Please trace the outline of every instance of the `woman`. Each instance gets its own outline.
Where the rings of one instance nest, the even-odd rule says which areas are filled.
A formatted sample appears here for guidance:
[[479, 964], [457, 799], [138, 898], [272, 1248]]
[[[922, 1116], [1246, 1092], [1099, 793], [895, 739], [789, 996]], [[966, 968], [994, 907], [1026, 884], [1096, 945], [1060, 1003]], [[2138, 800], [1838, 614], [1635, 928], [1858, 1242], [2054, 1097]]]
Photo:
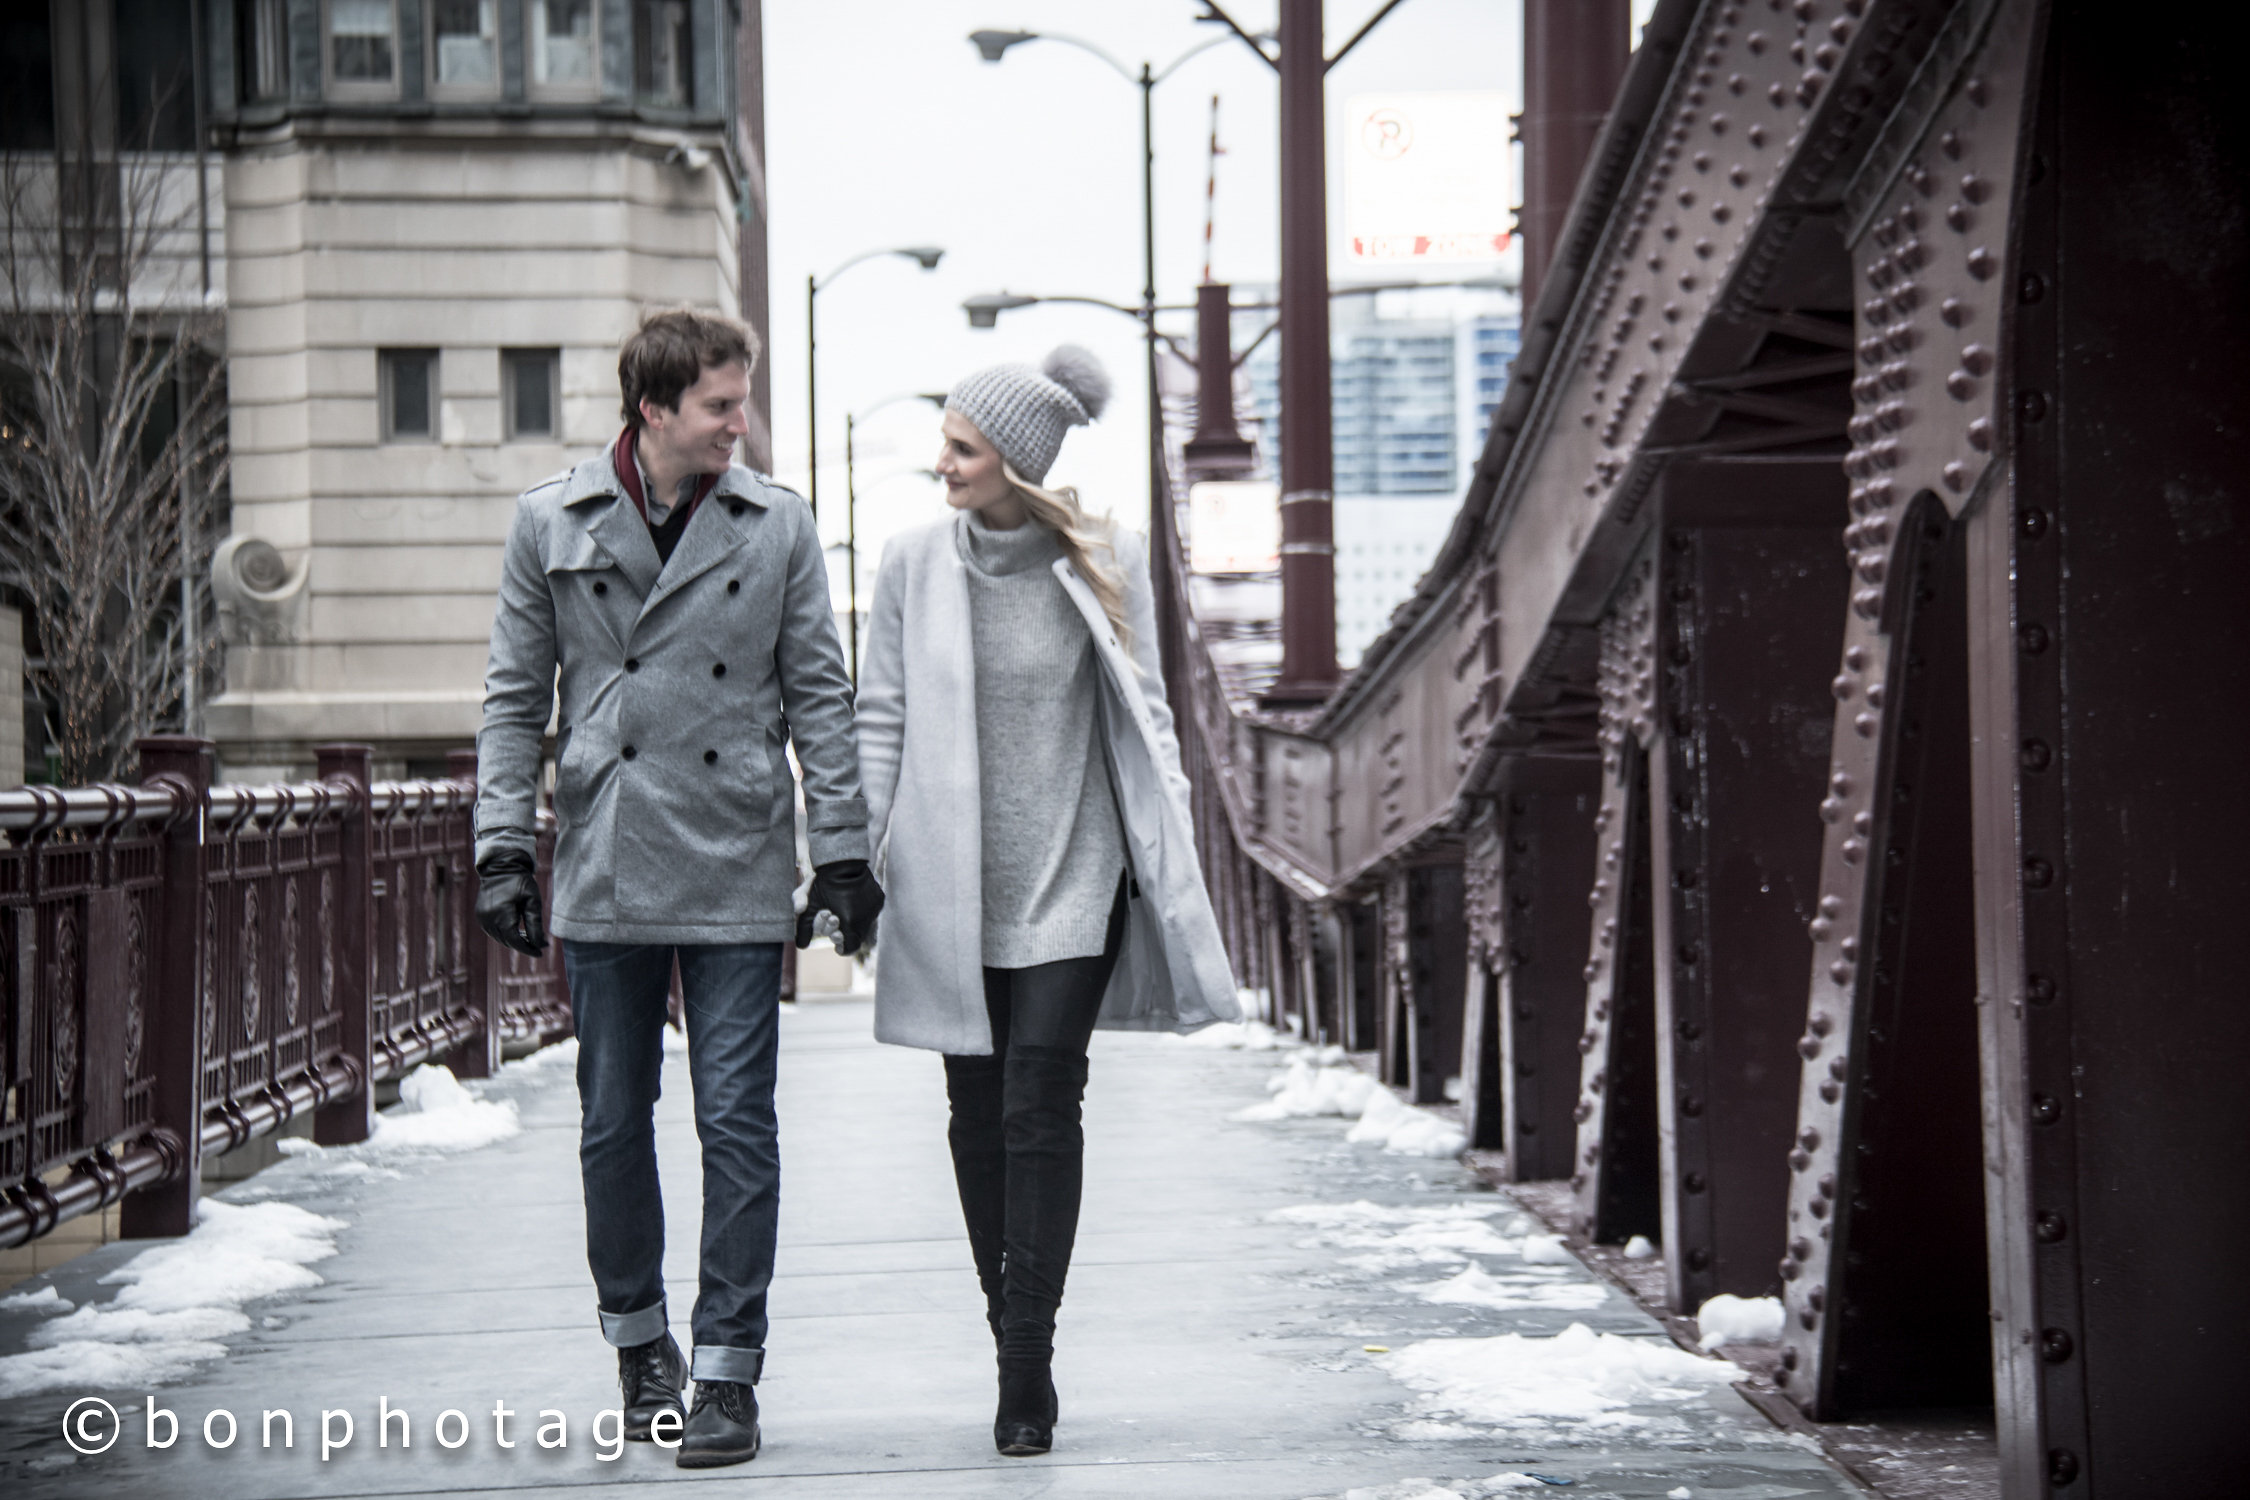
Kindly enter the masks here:
[[1080, 1111], [1093, 1029], [1186, 1030], [1237, 1017], [1234, 987], [1194, 853], [1184, 780], [1159, 670], [1147, 561], [1137, 538], [1084, 515], [1072, 490], [1041, 487], [1066, 431], [1100, 414], [1109, 382], [1092, 354], [1066, 345], [1039, 369], [1004, 365], [964, 378], [948, 397], [938, 468], [955, 514], [889, 542], [876, 581], [859, 704], [861, 766], [887, 895], [876, 999], [876, 1038], [944, 1053], [956, 1181], [999, 1358], [998, 1451], [1015, 1457], [1049, 1452], [1058, 1405], [1050, 1373], [1055, 1319], [1075, 1235], [1082, 1179]]

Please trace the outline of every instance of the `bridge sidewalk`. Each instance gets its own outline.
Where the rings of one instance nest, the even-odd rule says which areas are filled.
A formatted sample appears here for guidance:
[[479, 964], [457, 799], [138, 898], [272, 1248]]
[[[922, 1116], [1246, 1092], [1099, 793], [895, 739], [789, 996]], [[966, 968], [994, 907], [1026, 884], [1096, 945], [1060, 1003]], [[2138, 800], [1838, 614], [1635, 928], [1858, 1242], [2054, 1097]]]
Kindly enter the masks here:
[[[1399, 1384], [1366, 1346], [1402, 1350], [1419, 1339], [1555, 1334], [1574, 1321], [1631, 1340], [1631, 1350], [1676, 1352], [1651, 1318], [1576, 1265], [1534, 1269], [1485, 1255], [1502, 1283], [1562, 1287], [1515, 1306], [1438, 1305], [1403, 1289], [1480, 1263], [1439, 1243], [1463, 1222], [1517, 1237], [1538, 1227], [1458, 1164], [1394, 1157], [1344, 1142], [1338, 1119], [1235, 1124], [1228, 1115], [1262, 1097], [1272, 1058], [1152, 1037], [1099, 1037], [1089, 1104], [1089, 1191], [1057, 1361], [1064, 1416], [1052, 1457], [1009, 1461], [991, 1452], [992, 1357], [949, 1179], [941, 1073], [934, 1056], [873, 1045], [864, 1001], [803, 1005], [783, 1020], [784, 1219], [764, 1403], [767, 1450], [752, 1466], [696, 1475], [644, 1444], [605, 1462], [587, 1424], [615, 1399], [613, 1358], [594, 1329], [574, 1153], [576, 1100], [566, 1067], [513, 1067], [487, 1093], [516, 1101], [521, 1134], [462, 1154], [301, 1158], [221, 1195], [228, 1203], [273, 1198], [344, 1222], [317, 1287], [248, 1304], [251, 1329], [225, 1339], [227, 1355], [152, 1393], [181, 1423], [176, 1446], [145, 1447], [142, 1388], [93, 1384], [0, 1400], [0, 1488], [15, 1497], [135, 1494], [251, 1500], [285, 1496], [546, 1494], [589, 1485], [634, 1494], [663, 1484], [716, 1483], [804, 1497], [1315, 1497], [1371, 1486], [1383, 1497], [1430, 1494], [1408, 1476], [1456, 1476], [1456, 1496], [1571, 1479], [1573, 1495], [1847, 1496], [1859, 1491], [1725, 1388], [1642, 1390], [1632, 1406], [1578, 1420], [1467, 1419]], [[667, 1271], [679, 1334], [694, 1294], [697, 1160], [683, 1056], [669, 1056], [658, 1125], [671, 1229]], [[122, 1440], [100, 1456], [74, 1456], [59, 1439], [61, 1411], [80, 1394], [102, 1394], [124, 1410]], [[16, 1290], [53, 1286], [74, 1303], [114, 1296], [99, 1279], [145, 1247], [109, 1245]], [[375, 1443], [380, 1401], [410, 1414], [412, 1447]], [[29, 1310], [0, 1315], [0, 1366], [42, 1321]], [[260, 1412], [293, 1410], [296, 1447], [259, 1447]], [[451, 1452], [432, 1442], [431, 1422], [449, 1407], [468, 1416], [468, 1442]], [[320, 1412], [351, 1413], [354, 1441], [323, 1459]], [[223, 1451], [204, 1444], [206, 1413], [230, 1410], [244, 1437]], [[547, 1408], [565, 1414], [568, 1447], [542, 1450], [533, 1435]], [[494, 1442], [494, 1403], [511, 1408], [510, 1449]], [[1467, 1219], [1413, 1212], [1467, 1203]], [[1273, 1212], [1328, 1204], [1279, 1222]]]

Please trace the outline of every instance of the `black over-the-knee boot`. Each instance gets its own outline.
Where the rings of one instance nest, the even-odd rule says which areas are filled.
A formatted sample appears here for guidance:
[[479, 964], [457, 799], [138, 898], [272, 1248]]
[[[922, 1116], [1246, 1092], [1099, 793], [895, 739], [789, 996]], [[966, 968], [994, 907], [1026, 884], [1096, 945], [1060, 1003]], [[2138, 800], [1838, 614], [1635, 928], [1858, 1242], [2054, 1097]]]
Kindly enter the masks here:
[[976, 1272], [987, 1303], [987, 1318], [997, 1346], [1002, 1334], [1007, 1163], [1003, 1110], [1003, 1070], [1000, 1056], [944, 1056], [950, 1115], [948, 1135], [959, 1195]]
[[1055, 1322], [1073, 1248], [1083, 1183], [1082, 1099], [1089, 1071], [1085, 1053], [1018, 1043], [1011, 1046], [1004, 1068], [1004, 1124], [1007, 1160], [1004, 1301], [1000, 1348], [1001, 1401], [995, 1436], [1003, 1452], [1047, 1452], [1058, 1411], [1051, 1374]]

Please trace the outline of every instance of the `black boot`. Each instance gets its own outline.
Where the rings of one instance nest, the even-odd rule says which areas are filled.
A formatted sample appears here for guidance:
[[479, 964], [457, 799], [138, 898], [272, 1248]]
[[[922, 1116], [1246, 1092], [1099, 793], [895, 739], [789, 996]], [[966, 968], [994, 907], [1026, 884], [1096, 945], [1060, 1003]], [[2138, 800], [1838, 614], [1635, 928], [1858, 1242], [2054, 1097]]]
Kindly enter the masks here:
[[752, 1386], [730, 1381], [699, 1381], [675, 1464], [682, 1468], [713, 1468], [746, 1462], [757, 1457], [761, 1444], [758, 1406]]
[[1049, 1363], [1002, 1364], [999, 1379], [999, 1400], [994, 1427], [996, 1450], [1004, 1456], [1036, 1456], [1048, 1453], [1052, 1446], [1052, 1432], [1059, 1415], [1057, 1397]]
[[1006, 1456], [1028, 1456], [1049, 1452], [1059, 1409], [1051, 1372], [1055, 1322], [1074, 1245], [1083, 1181], [1082, 1099], [1089, 1069], [1084, 1053], [1029, 1045], [1012, 1046], [1005, 1068], [1004, 1113], [1007, 1158], [1005, 1280], [1000, 1357], [1000, 1401], [995, 1423], [995, 1446]]
[[944, 1061], [951, 1114], [948, 1136], [964, 1218], [978, 1280], [985, 1297], [988, 1323], [997, 1346], [1000, 1340], [1004, 1302], [1004, 1247], [1007, 1161], [1003, 1121], [1002, 1061], [995, 1056], [947, 1056]]
[[660, 1411], [682, 1412], [681, 1393], [687, 1379], [688, 1365], [676, 1343], [668, 1332], [654, 1341], [619, 1349], [619, 1380], [624, 1402], [624, 1436], [630, 1441], [649, 1441], [651, 1422]]

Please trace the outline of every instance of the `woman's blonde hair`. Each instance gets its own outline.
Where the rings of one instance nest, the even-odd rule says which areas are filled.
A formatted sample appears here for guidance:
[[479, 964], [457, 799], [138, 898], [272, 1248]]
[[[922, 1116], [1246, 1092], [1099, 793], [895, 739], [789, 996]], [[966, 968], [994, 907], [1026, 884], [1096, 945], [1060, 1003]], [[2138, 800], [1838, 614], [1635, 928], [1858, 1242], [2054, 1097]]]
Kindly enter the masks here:
[[1032, 518], [1055, 532], [1069, 561], [1092, 590], [1128, 653], [1133, 639], [1125, 615], [1123, 579], [1113, 560], [1102, 560], [1097, 549], [1114, 559], [1113, 540], [1117, 524], [1108, 517], [1090, 517], [1084, 510], [1075, 487], [1048, 488], [1028, 482], [1003, 457], [1002, 474], [1023, 501]]

